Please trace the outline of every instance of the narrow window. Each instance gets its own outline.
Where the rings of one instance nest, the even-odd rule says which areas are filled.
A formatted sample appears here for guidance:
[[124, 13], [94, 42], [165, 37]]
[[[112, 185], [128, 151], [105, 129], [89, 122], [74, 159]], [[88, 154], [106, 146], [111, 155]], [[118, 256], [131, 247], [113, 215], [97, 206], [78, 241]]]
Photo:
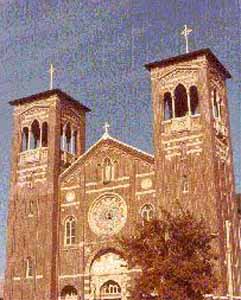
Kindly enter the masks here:
[[218, 106], [219, 110], [219, 117], [221, 120], [223, 112], [222, 109], [222, 100], [223, 99], [219, 98]]
[[181, 84], [180, 84], [176, 87], [175, 92], [175, 116], [178, 117], [182, 117], [188, 114], [188, 108], [187, 95], [185, 87]]
[[30, 149], [35, 149], [39, 147], [40, 145], [40, 129], [39, 122], [36, 120], [35, 119], [31, 126], [31, 130], [30, 145]]
[[77, 131], [75, 130], [73, 134], [73, 138], [72, 136], [73, 140], [73, 144], [72, 153], [75, 154], [77, 153]]
[[214, 113], [214, 117], [217, 118], [219, 117], [219, 111], [218, 104], [217, 93], [216, 89], [214, 89], [213, 94], [213, 103]]
[[114, 179], [118, 178], [119, 174], [118, 176], [119, 167], [118, 169], [118, 163], [116, 160], [113, 162], [112, 175], [113, 180]]
[[145, 204], [141, 210], [141, 215], [143, 220], [146, 221], [151, 221], [149, 220], [153, 219], [154, 214], [152, 205], [150, 204], [146, 204], [146, 206]]
[[32, 216], [34, 212], [34, 205], [33, 200], [30, 200], [29, 203], [29, 215]]
[[26, 261], [26, 277], [28, 278], [33, 276], [33, 263], [31, 257], [28, 257]]
[[44, 122], [42, 125], [42, 147], [47, 147], [48, 145], [48, 126], [47, 122]]
[[172, 104], [172, 98], [170, 93], [168, 92], [164, 94], [164, 120], [168, 120], [172, 118], [173, 117]]
[[63, 131], [64, 133], [63, 126], [61, 123], [60, 134], [60, 148], [63, 152], [64, 150], [64, 136]]
[[111, 182], [113, 174], [113, 169], [111, 161], [109, 158], [105, 158], [104, 163], [104, 171], [103, 169], [104, 174], [103, 174], [104, 176], [103, 181], [104, 183], [108, 183]]
[[76, 222], [74, 217], [68, 217], [65, 222], [65, 245], [71, 245], [75, 244], [76, 240]]
[[182, 189], [183, 193], [187, 193], [189, 189], [188, 188], [188, 182], [187, 177], [185, 174], [182, 179]]
[[71, 150], [71, 127], [69, 122], [66, 127], [65, 134], [65, 151], [70, 152]]
[[28, 150], [29, 133], [29, 129], [26, 127], [24, 127], [22, 133], [22, 144], [21, 151], [25, 151]]
[[190, 98], [191, 114], [194, 115], [195, 115], [199, 113], [199, 102], [198, 91], [196, 86], [192, 86], [189, 91], [190, 93]]

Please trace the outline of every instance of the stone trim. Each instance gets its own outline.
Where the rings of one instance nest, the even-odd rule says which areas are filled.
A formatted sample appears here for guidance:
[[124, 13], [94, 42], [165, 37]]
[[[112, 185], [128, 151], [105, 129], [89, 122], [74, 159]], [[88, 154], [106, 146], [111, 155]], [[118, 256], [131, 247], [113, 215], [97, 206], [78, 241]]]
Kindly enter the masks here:
[[103, 188], [99, 189], [90, 190], [86, 191], [87, 194], [94, 193], [102, 192], [106, 191], [110, 191], [121, 188], [127, 188], [131, 185], [129, 184], [123, 184], [125, 185], [120, 185], [116, 186]]

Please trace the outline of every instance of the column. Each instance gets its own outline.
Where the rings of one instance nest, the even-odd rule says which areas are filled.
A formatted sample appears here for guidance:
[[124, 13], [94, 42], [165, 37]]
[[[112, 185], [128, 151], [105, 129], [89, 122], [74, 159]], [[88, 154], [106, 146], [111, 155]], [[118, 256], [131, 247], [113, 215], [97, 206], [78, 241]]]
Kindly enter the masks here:
[[65, 151], [66, 149], [65, 150], [66, 146], [65, 143], [66, 145], [66, 138], [65, 134], [66, 128], [66, 123], [63, 127], [62, 136], [62, 150]]
[[31, 130], [31, 126], [29, 127], [28, 128], [28, 139], [27, 143], [28, 141], [27, 149], [25, 150], [29, 150], [30, 148], [30, 143], [32, 134]]
[[74, 130], [72, 126], [71, 127], [71, 132], [70, 147], [70, 153], [73, 154], [74, 154]]
[[176, 115], [175, 114], [175, 96], [174, 91], [171, 91], [172, 106], [172, 111], [173, 117], [175, 120]]
[[43, 129], [42, 131], [43, 127], [43, 123], [41, 123], [40, 130], [40, 138], [39, 147], [42, 147], [42, 137], [43, 131], [42, 133]]
[[191, 105], [190, 92], [190, 88], [188, 87], [187, 91], [187, 95], [188, 109], [188, 115], [191, 116]]

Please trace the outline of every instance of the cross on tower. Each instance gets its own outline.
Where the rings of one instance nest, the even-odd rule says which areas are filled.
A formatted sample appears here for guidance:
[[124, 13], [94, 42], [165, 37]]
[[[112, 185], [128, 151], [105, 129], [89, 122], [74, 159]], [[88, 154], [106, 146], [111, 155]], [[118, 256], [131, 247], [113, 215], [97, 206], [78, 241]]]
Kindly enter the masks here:
[[185, 39], [186, 47], [186, 53], [190, 52], [189, 51], [188, 36], [192, 31], [192, 30], [190, 27], [189, 29], [187, 25], [184, 25], [184, 29], [181, 33], [181, 35], [183, 35]]
[[49, 71], [50, 75], [50, 90], [54, 89], [53, 88], [53, 77], [55, 70], [53, 64], [51, 64], [50, 67]]
[[103, 137], [108, 137], [109, 135], [109, 130], [110, 126], [108, 122], [105, 122], [105, 124], [103, 128], [104, 128], [104, 133]]

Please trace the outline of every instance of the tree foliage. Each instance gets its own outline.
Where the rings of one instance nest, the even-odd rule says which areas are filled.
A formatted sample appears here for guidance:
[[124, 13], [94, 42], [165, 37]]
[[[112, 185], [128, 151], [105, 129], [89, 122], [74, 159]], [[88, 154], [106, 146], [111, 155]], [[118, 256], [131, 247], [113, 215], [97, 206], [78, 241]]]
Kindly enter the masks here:
[[137, 225], [134, 235], [127, 237], [121, 237], [120, 242], [125, 252], [129, 268], [139, 268], [141, 272], [136, 273], [134, 286], [130, 289], [131, 299], [138, 300], [147, 299], [174, 300], [196, 300], [203, 299], [203, 295], [211, 293], [218, 286], [218, 279], [214, 270], [215, 261], [217, 258], [213, 250], [212, 241], [215, 237], [211, 233], [206, 224], [203, 218], [196, 219], [190, 211], [179, 210], [175, 215], [163, 210], [161, 219], [156, 219]]

